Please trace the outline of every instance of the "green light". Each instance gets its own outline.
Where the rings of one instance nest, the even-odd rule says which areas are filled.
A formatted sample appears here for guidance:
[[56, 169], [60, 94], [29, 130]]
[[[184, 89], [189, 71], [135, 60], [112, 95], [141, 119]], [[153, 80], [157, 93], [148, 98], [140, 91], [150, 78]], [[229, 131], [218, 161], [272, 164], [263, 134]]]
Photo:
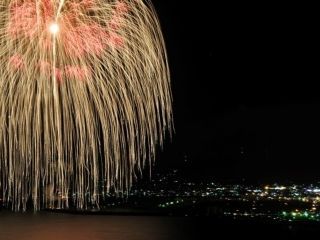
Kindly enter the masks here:
[[308, 212], [304, 212], [304, 216], [307, 217], [309, 216]]

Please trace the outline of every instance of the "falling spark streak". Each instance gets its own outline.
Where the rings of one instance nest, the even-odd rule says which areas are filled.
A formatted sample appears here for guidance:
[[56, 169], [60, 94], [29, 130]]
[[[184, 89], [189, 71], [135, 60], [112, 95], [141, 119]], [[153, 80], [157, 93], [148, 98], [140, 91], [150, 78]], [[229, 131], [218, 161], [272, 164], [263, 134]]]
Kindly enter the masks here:
[[99, 206], [99, 199], [102, 193], [113, 191], [120, 194], [125, 193], [145, 166], [152, 164], [158, 144], [162, 146], [166, 133], [172, 133], [172, 120], [171, 95], [168, 66], [165, 47], [159, 23], [150, 1], [135, 0], [0, 0], [0, 199], [14, 210], [26, 210], [28, 200], [32, 201], [34, 209], [47, 208], [67, 208], [71, 203], [78, 208], [84, 208], [92, 204]]

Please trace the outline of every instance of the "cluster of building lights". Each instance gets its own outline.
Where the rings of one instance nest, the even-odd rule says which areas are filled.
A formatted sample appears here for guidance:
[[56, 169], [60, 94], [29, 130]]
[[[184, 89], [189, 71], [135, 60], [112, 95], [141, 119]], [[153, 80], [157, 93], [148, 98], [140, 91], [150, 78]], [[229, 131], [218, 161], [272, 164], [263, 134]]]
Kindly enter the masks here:
[[278, 184], [264, 185], [228, 184], [219, 184], [213, 181], [188, 181], [179, 176], [176, 170], [164, 175], [156, 175], [152, 181], [148, 181], [143, 184], [134, 186], [125, 198], [108, 193], [102, 194], [103, 200], [100, 206], [103, 209], [116, 208], [129, 206], [131, 207], [138, 206], [145, 207], [146, 205], [150, 208], [168, 211], [180, 208], [188, 210], [195, 209], [195, 213], [198, 206], [207, 207], [205, 212], [209, 212], [213, 209], [214, 214], [221, 214], [228, 217], [237, 218], [259, 218], [283, 221], [320, 221], [320, 184], [290, 184], [282, 185]]

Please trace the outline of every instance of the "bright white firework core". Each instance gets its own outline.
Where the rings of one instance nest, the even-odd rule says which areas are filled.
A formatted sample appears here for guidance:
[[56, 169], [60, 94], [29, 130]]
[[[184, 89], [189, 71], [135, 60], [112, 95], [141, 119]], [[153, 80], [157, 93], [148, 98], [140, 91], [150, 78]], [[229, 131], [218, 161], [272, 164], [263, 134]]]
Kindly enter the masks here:
[[53, 23], [49, 26], [49, 30], [51, 34], [56, 35], [59, 31], [59, 25], [57, 23]]

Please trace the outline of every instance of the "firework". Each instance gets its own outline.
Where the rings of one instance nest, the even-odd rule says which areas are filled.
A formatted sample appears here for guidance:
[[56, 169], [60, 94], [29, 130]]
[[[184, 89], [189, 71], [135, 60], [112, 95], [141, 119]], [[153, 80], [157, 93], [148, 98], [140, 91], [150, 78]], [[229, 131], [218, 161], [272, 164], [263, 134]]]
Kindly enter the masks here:
[[99, 196], [112, 191], [122, 193], [128, 190], [138, 174], [147, 165], [153, 162], [157, 145], [162, 146], [166, 132], [171, 134], [172, 122], [171, 95], [167, 59], [161, 29], [151, 2], [139, 0], [0, 0], [0, 197], [15, 210], [26, 209], [28, 200], [32, 200], [34, 209], [45, 208], [67, 208], [71, 201], [77, 208], [83, 208], [90, 204], [99, 205]]

